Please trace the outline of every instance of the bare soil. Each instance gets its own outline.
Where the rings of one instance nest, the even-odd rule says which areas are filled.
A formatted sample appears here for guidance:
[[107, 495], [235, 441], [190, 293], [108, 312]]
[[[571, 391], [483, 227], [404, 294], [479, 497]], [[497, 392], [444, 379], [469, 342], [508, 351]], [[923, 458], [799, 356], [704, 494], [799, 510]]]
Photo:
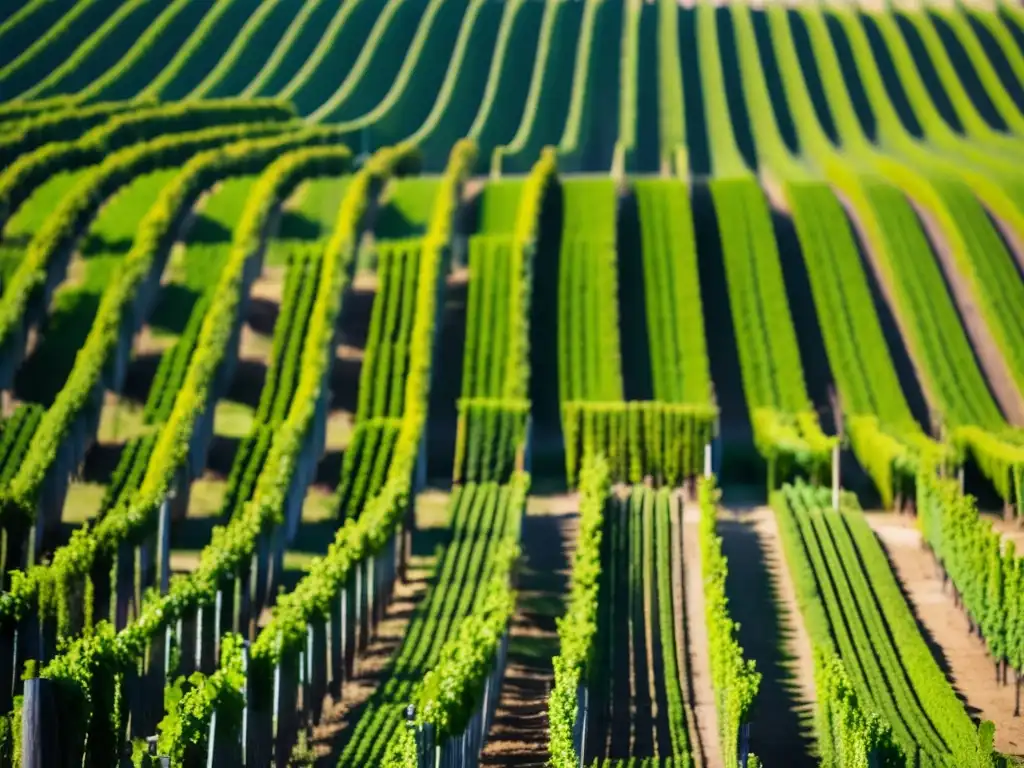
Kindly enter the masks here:
[[696, 503], [686, 503], [682, 521], [682, 564], [685, 577], [684, 588], [687, 665], [689, 676], [688, 690], [695, 723], [691, 725], [690, 735], [695, 764], [707, 768], [718, 768], [724, 764], [719, 743], [717, 716], [711, 673], [703, 591], [702, 562], [699, 539], [700, 512]]
[[379, 624], [365, 651], [356, 657], [353, 678], [344, 681], [340, 700], [326, 698], [320, 724], [314, 729], [313, 746], [320, 765], [335, 765], [339, 736], [354, 724], [352, 716], [387, 679], [390, 669], [390, 662], [401, 643], [415, 608], [427, 591], [430, 569], [422, 558], [412, 558], [406, 581], [397, 580], [392, 599], [385, 612], [384, 618]]
[[750, 729], [750, 748], [767, 765], [783, 765], [801, 768], [818, 765], [814, 755], [813, 715], [815, 698], [814, 665], [810, 641], [797, 605], [794, 588], [786, 564], [773, 511], [767, 506], [734, 506], [719, 511], [718, 530], [729, 565], [727, 590], [732, 616], [740, 624], [738, 638], [746, 658], [753, 659], [762, 679]]
[[972, 717], [978, 720], [990, 720], [996, 725], [995, 746], [1000, 752], [1013, 755], [1024, 754], [1024, 718], [1014, 717], [1015, 686], [1012, 681], [1006, 686], [996, 682], [993, 665], [980, 638], [969, 633], [967, 618], [954, 604], [951, 593], [944, 591], [942, 578], [931, 553], [922, 546], [921, 537], [912, 517], [890, 513], [869, 513], [866, 518], [883, 545], [923, 634], [939, 664], [944, 670]]
[[552, 659], [558, 652], [556, 618], [564, 613], [569, 586], [572, 556], [578, 531], [577, 501], [575, 495], [564, 494], [545, 498], [531, 497], [523, 523], [523, 552], [516, 613], [512, 621], [508, 659], [497, 710], [488, 735], [480, 764], [491, 766], [545, 766], [549, 757], [547, 700], [553, 681]]

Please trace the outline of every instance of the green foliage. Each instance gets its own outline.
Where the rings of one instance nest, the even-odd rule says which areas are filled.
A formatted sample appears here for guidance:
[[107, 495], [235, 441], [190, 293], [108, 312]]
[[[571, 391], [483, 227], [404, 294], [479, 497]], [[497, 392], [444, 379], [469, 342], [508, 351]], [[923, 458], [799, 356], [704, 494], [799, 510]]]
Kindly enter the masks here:
[[184, 691], [184, 681], [180, 678], [170, 684], [165, 701], [167, 713], [159, 724], [158, 754], [170, 756], [173, 765], [185, 765], [187, 758], [204, 755], [209, 733], [211, 716], [217, 711], [219, 721], [241, 724], [241, 711], [245, 705], [246, 678], [243, 655], [243, 640], [238, 634], [228, 633], [220, 637], [221, 655], [217, 671], [208, 677], [196, 672], [187, 681], [188, 690]]
[[[878, 542], [852, 496], [845, 496], [839, 511], [830, 509], [828, 490], [789, 485], [772, 497], [786, 554], [816, 658], [816, 688], [819, 692], [818, 729], [828, 766], [858, 764], [874, 749], [882, 765], [896, 759], [897, 749], [910, 761], [956, 766], [991, 766], [993, 755], [981, 748], [980, 735], [926, 645]], [[851, 722], [857, 736], [843, 735]]]
[[639, 180], [633, 183], [640, 217], [644, 282], [644, 297], [652, 368], [654, 397], [668, 403], [708, 404], [711, 398], [711, 381], [706, 345], [694, 227], [688, 190], [685, 184], [674, 180]]
[[787, 300], [779, 258], [766, 198], [754, 179], [714, 180], [711, 185], [722, 241], [722, 250], [745, 393], [758, 450], [769, 462], [769, 486], [795, 472], [818, 478], [829, 465], [834, 439], [824, 435], [807, 394], [796, 336]]
[[716, 515], [719, 493], [712, 478], [701, 478], [698, 488], [701, 513], [699, 531], [705, 612], [711, 672], [717, 713], [721, 750], [726, 768], [735, 768], [738, 764], [740, 727], [749, 720], [761, 680], [761, 674], [756, 671], [753, 660], [745, 660], [737, 638], [738, 626], [730, 616], [726, 589], [727, 561], [722, 551], [722, 541], [716, 532]]
[[519, 554], [518, 544], [510, 540], [503, 543], [494, 555], [491, 580], [479, 587], [481, 593], [476, 597], [478, 607], [468, 616], [453, 627], [452, 637], [440, 649], [437, 662], [423, 678], [416, 696], [416, 721], [418, 725], [429, 723], [436, 727], [439, 739], [460, 734], [480, 704], [483, 686], [492, 669], [504, 633], [515, 608], [515, 594], [510, 585], [511, 572]]
[[554, 682], [548, 701], [549, 746], [553, 768], [577, 768], [580, 762], [573, 743], [573, 732], [577, 715], [577, 689], [586, 679], [596, 640], [601, 557], [605, 510], [610, 490], [608, 465], [601, 458], [588, 458], [579, 480], [580, 508], [579, 532], [572, 570], [572, 580], [565, 615], [558, 620], [559, 655], [553, 658]]

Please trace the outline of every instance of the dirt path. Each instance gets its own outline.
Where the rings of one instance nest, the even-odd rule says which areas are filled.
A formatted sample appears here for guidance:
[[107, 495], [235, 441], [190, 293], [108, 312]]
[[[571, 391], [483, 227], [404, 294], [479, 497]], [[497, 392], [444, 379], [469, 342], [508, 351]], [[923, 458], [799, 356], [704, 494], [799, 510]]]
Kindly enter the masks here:
[[717, 768], [723, 764], [718, 735], [717, 715], [711, 675], [707, 632], [706, 628], [699, 537], [699, 508], [696, 503], [687, 502], [683, 514], [682, 525], [685, 619], [690, 701], [696, 723], [690, 734], [695, 763], [706, 768]]
[[793, 584], [787, 569], [773, 512], [766, 506], [737, 506], [719, 511], [718, 530], [729, 565], [727, 589], [733, 619], [739, 623], [739, 641], [746, 657], [754, 660], [762, 679], [750, 731], [750, 747], [766, 765], [784, 765], [796, 768], [815, 766], [813, 742], [814, 665], [810, 642], [797, 606]]
[[406, 582], [396, 582], [394, 596], [365, 652], [356, 658], [353, 678], [344, 682], [340, 700], [326, 700], [321, 722], [314, 730], [313, 745], [319, 764], [335, 765], [338, 755], [338, 736], [353, 725], [352, 716], [387, 679], [390, 673], [390, 662], [401, 643], [416, 606], [426, 593], [430, 571], [425, 558], [412, 558]]
[[564, 613], [578, 524], [576, 498], [572, 495], [530, 497], [523, 525], [523, 562], [519, 580], [519, 597], [511, 631], [508, 660], [497, 711], [479, 764], [493, 766], [545, 766], [548, 758], [548, 734], [547, 699], [553, 680], [552, 658], [559, 653], [555, 619]]
[[927, 210], [911, 201], [919, 215], [931, 242], [952, 294], [966, 331], [994, 396], [1009, 422], [1016, 426], [1024, 426], [1024, 398], [1013, 379], [1011, 372], [978, 305], [969, 280], [959, 270], [952, 250], [936, 218]]
[[968, 711], [976, 720], [989, 719], [996, 725], [995, 746], [1000, 752], [1018, 755], [1024, 753], [1024, 718], [1014, 717], [1014, 684], [1000, 685], [995, 682], [993, 667], [982, 641], [976, 636], [969, 634], [966, 618], [954, 605], [951, 595], [943, 593], [942, 582], [931, 554], [922, 548], [920, 535], [914, 526], [914, 518], [888, 513], [872, 513], [867, 515], [868, 522], [883, 544], [923, 634], [937, 660], [964, 701]]

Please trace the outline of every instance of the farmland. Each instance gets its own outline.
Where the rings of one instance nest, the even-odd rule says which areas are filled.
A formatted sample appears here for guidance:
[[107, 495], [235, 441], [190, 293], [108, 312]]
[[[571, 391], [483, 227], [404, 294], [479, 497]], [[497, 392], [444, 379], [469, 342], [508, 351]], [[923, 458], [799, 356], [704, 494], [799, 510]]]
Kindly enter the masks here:
[[1024, 10], [1009, 0], [811, 3], [764, 0], [28, 0], [0, 5], [0, 766], [555, 766], [1002, 768], [1024, 762], [1024, 535]]

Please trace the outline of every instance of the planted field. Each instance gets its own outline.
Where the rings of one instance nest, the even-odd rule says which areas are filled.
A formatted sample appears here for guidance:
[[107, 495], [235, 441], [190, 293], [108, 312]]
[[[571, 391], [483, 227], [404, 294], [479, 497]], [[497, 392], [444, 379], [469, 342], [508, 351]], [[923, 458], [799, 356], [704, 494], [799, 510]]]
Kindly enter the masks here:
[[[639, 0], [261, 0], [29, 0], [0, 9], [0, 680], [0, 765], [342, 765], [398, 768], [487, 764], [739, 766], [818, 763], [825, 766], [1005, 766], [1022, 756], [1019, 693], [1024, 666], [1024, 572], [1015, 545], [1024, 498], [1024, 12], [1011, 2], [889, 5]], [[908, 554], [910, 517], [925, 549]]]

